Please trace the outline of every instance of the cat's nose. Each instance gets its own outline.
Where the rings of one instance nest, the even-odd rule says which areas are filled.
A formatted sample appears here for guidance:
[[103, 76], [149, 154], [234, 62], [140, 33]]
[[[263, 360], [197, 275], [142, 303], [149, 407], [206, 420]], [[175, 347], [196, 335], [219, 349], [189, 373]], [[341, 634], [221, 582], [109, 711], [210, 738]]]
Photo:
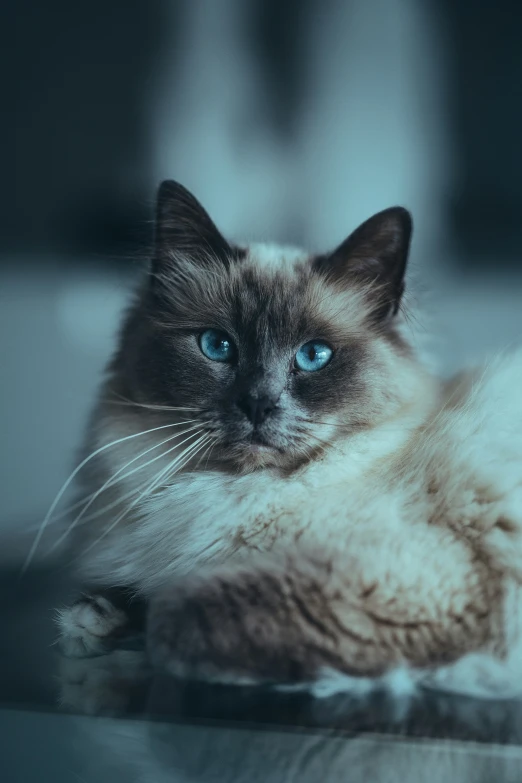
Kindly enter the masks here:
[[266, 395], [264, 396], [244, 395], [237, 400], [237, 406], [247, 417], [251, 421], [255, 427], [262, 423], [276, 407], [278, 400]]

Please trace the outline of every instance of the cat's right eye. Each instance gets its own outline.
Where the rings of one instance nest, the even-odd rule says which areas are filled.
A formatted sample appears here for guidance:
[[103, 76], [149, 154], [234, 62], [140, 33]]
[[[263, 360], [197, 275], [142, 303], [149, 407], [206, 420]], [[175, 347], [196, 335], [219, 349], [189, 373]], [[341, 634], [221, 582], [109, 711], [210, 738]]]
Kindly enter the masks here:
[[294, 359], [295, 367], [306, 372], [315, 372], [325, 367], [330, 362], [333, 352], [332, 348], [327, 344], [319, 340], [312, 340], [303, 345], [297, 352]]
[[204, 356], [213, 361], [220, 362], [230, 362], [234, 359], [236, 352], [235, 346], [230, 337], [225, 333], [215, 329], [207, 329], [199, 335], [199, 347]]

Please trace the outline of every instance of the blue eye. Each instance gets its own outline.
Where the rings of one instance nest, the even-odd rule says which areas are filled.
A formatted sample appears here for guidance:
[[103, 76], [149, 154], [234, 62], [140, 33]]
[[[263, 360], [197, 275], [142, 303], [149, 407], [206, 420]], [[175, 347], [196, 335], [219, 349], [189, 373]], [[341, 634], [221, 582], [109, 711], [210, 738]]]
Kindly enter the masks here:
[[313, 372], [321, 369], [328, 364], [333, 354], [332, 350], [326, 343], [316, 340], [312, 340], [302, 346], [297, 352], [295, 358], [295, 364], [297, 368], [307, 372]]
[[199, 345], [202, 352], [206, 357], [213, 361], [222, 362], [229, 362], [234, 358], [235, 352], [235, 348], [234, 344], [228, 336], [223, 332], [213, 329], [208, 329], [201, 334], [199, 338]]

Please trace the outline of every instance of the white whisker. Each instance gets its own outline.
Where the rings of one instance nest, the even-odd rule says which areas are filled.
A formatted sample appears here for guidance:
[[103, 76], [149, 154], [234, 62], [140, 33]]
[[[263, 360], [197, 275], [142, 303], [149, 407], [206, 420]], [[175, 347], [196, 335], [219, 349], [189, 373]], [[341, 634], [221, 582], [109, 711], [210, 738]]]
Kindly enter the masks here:
[[[109, 504], [94, 512], [86, 515], [82, 520], [82, 524], [104, 515], [109, 511], [118, 506], [139, 492], [145, 487], [149, 480], [148, 478], [145, 482], [126, 493]], [[213, 449], [216, 445], [217, 441], [215, 441], [209, 446], [210, 450], [208, 454], [205, 469], [208, 469], [208, 462]], [[195, 467], [199, 467], [200, 463], [205, 457], [208, 451], [207, 449], [201, 459]]]
[[216, 442], [213, 438], [213, 442], [211, 442], [200, 457], [196, 465], [196, 468], [198, 468], [205, 457], [206, 456], [207, 456], [207, 460], [205, 468], [205, 470], [208, 466], [208, 461], [212, 451], [216, 444]]
[[[199, 423], [189, 428], [168, 438], [140, 453], [116, 471], [90, 498], [82, 510], [76, 517], [64, 533], [53, 544], [48, 553], [49, 555], [58, 548], [65, 539], [79, 523], [88, 509], [96, 499], [107, 489], [117, 483], [126, 479], [130, 476], [139, 471], [178, 448], [194, 436], [194, 430], [202, 431]], [[191, 435], [164, 452], [131, 470], [122, 476], [120, 474], [133, 463], [140, 459], [148, 453], [162, 445], [187, 434], [187, 432], [192, 432]], [[120, 475], [120, 479], [116, 479]]]
[[[208, 442], [214, 440], [212, 435], [208, 434], [208, 435], [204, 442], [197, 442], [194, 446], [194, 450], [187, 452], [184, 459], [180, 463], [175, 465], [173, 470], [167, 475], [166, 479], [170, 481], [174, 475], [184, 468], [193, 457], [198, 453], [206, 446]], [[199, 464], [199, 460], [196, 464], [197, 468]]]
[[63, 485], [52, 504], [39, 528], [29, 552], [20, 572], [20, 576], [23, 576], [30, 564], [45, 530], [54, 511], [67, 489], [83, 467], [99, 454], [116, 445], [146, 434], [171, 427], [180, 425], [171, 423], [159, 426], [123, 437], [102, 446], [95, 450], [78, 465]]
[[154, 411], [156, 410], [174, 412], [178, 411], [189, 412], [199, 412], [199, 409], [186, 407], [175, 407], [164, 405], [153, 405], [141, 403], [120, 401], [118, 400], [106, 400], [107, 404], [142, 408]]
[[201, 408], [191, 407], [184, 407], [141, 403], [131, 400], [113, 392], [113, 394], [119, 398], [118, 400], [105, 400], [109, 404], [115, 404], [124, 406], [137, 407], [153, 410], [200, 412]]
[[[172, 468], [177, 467], [177, 463], [188, 453], [191, 456], [206, 444], [211, 437], [205, 433], [194, 443], [189, 446], [160, 472], [147, 488], [121, 513], [101, 535], [84, 550], [84, 555], [86, 554], [106, 537], [125, 517], [134, 508], [145, 498], [153, 492], [161, 482], [164, 477], [169, 473], [169, 479], [172, 475]], [[183, 465], [177, 468], [181, 469]]]
[[[96, 491], [75, 502], [62, 511], [55, 515], [49, 520], [49, 524], [53, 524], [68, 516], [74, 511], [80, 508], [87, 502], [90, 506], [90, 502], [98, 496], [98, 491]], [[168, 442], [174, 438], [179, 437], [191, 430], [187, 429], [172, 436], [156, 444], [140, 454], [128, 463], [125, 467], [156, 448]], [[171, 426], [182, 426], [194, 422], [198, 422], [198, 418], [177, 423], [172, 424]], [[93, 514], [88, 515], [85, 519], [95, 518], [99, 515], [98, 511]], [[37, 531], [40, 525], [36, 525], [30, 529]], [[109, 507], [116, 505], [121, 501], [118, 501]], [[147, 462], [141, 468], [151, 463]], [[197, 424], [195, 427], [190, 429], [197, 429]], [[123, 476], [121, 480], [127, 477]]]

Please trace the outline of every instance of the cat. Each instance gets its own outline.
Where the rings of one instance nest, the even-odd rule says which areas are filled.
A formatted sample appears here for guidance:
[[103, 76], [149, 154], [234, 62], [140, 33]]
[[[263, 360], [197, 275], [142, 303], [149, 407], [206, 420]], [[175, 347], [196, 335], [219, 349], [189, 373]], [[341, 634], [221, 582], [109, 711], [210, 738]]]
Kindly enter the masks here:
[[310, 688], [318, 695], [383, 687], [407, 694], [422, 686], [488, 697], [511, 697], [520, 693], [522, 664], [521, 602], [522, 558], [522, 353], [514, 353], [446, 382], [429, 370], [414, 352], [402, 306], [412, 227], [411, 213], [401, 207], [388, 208], [367, 220], [331, 253], [315, 254], [275, 245], [241, 245], [226, 240], [194, 196], [176, 182], [166, 180], [158, 191], [154, 253], [127, 316], [89, 425], [81, 468], [74, 473], [84, 505], [63, 536], [88, 592], [58, 613], [59, 642], [66, 656], [97, 655], [113, 648], [125, 635], [145, 628], [152, 663], [178, 676], [231, 683], [260, 683], [289, 688]]

